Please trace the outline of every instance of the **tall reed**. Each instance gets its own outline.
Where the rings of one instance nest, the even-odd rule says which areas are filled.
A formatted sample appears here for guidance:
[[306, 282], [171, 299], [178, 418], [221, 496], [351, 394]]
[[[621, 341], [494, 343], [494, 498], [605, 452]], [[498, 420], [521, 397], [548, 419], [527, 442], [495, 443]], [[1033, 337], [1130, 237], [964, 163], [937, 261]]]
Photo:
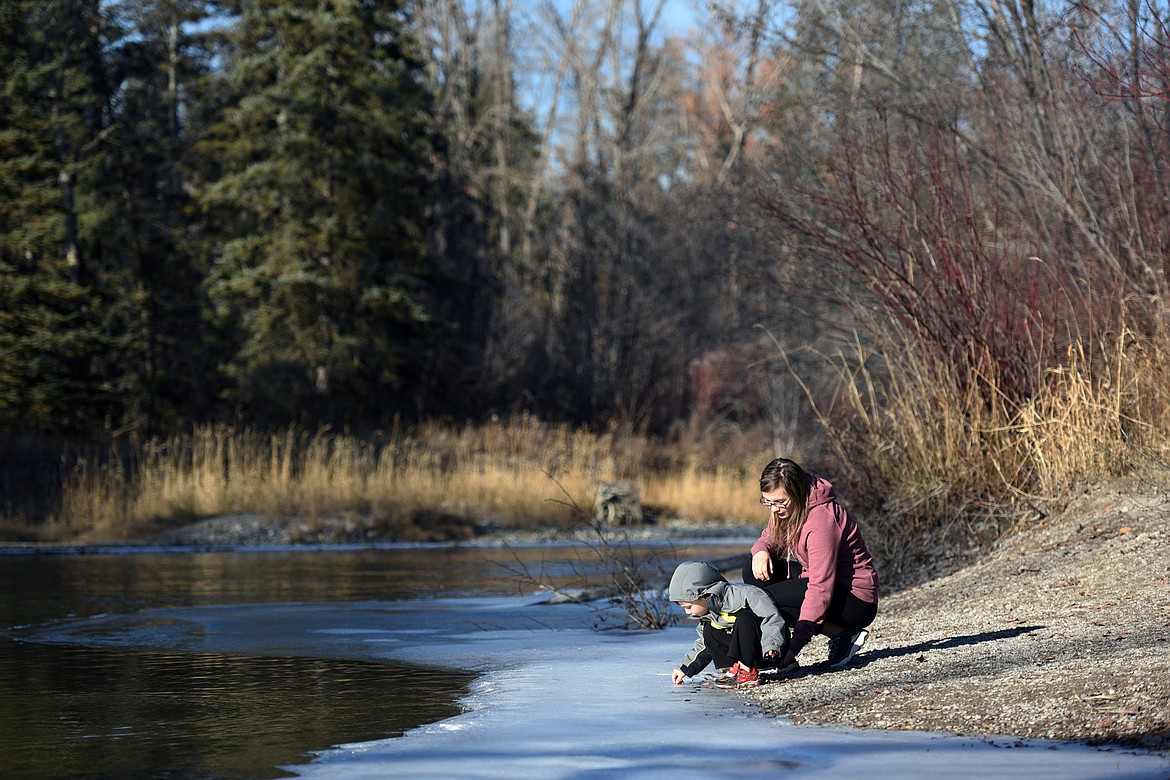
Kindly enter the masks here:
[[63, 483], [59, 509], [40, 525], [41, 538], [114, 538], [139, 534], [203, 517], [242, 513], [320, 521], [335, 518], [363, 518], [367, 526], [385, 529], [411, 522], [422, 525], [437, 517], [464, 523], [490, 523], [505, 527], [568, 526], [591, 514], [597, 488], [602, 481], [628, 480], [639, 486], [644, 507], [662, 517], [755, 522], [756, 516], [754, 477], [769, 455], [761, 447], [740, 444], [714, 458], [694, 447], [667, 446], [646, 437], [615, 432], [596, 433], [561, 425], [549, 425], [527, 416], [476, 426], [453, 426], [430, 422], [413, 429], [369, 437], [293, 428], [273, 433], [222, 426], [199, 426], [188, 434], [155, 439], [126, 451], [112, 450], [107, 458], [76, 461]]
[[1170, 337], [1139, 338], [1125, 328], [1119, 337], [1073, 341], [1059, 366], [1037, 366], [1032, 396], [1013, 402], [1000, 390], [992, 361], [971, 360], [961, 368], [967, 373], [963, 382], [949, 380], [951, 365], [930, 360], [931, 352], [907, 343], [886, 353], [897, 358], [881, 360], [855, 342], [853, 354], [836, 359], [840, 392], [834, 410], [819, 410], [852, 493], [866, 499], [872, 539], [889, 569], [902, 572], [920, 564], [906, 558], [971, 552], [1027, 518], [1039, 518], [1085, 480], [1118, 475], [1152, 463], [1165, 470], [1170, 449], [1170, 383], [1164, 382], [1164, 362], [1170, 355]]

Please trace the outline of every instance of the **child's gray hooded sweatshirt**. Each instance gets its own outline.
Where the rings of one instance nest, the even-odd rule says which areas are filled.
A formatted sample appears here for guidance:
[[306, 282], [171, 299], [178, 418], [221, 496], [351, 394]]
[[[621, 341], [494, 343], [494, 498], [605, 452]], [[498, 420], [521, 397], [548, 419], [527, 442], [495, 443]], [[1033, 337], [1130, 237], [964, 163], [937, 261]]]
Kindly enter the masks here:
[[728, 632], [732, 630], [736, 613], [747, 609], [761, 618], [761, 649], [764, 654], [773, 649], [782, 657], [786, 648], [785, 623], [774, 601], [768, 593], [754, 585], [729, 583], [717, 569], [704, 562], [683, 562], [677, 567], [672, 577], [668, 591], [670, 600], [692, 602], [701, 597], [707, 597], [708, 613], [698, 618], [698, 637], [693, 648], [687, 653], [679, 667], [688, 677], [698, 674], [711, 662], [703, 636], [704, 623], [711, 623], [714, 628]]

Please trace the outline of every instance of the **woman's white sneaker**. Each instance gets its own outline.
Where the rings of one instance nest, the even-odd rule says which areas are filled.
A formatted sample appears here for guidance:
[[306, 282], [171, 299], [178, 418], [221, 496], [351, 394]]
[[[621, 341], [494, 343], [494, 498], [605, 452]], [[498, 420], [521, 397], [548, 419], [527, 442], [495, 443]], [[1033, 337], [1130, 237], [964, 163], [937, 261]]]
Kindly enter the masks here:
[[855, 633], [844, 631], [834, 636], [829, 638], [829, 655], [827, 663], [832, 668], [841, 668], [847, 665], [853, 659], [864, 644], [868, 636], [868, 630], [862, 629]]

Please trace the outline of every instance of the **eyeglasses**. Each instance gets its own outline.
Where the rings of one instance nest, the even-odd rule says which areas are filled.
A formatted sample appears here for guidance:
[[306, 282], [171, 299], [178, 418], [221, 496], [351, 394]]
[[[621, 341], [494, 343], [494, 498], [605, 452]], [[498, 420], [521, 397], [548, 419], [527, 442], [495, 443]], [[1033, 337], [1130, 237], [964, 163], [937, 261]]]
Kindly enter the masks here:
[[779, 501], [772, 501], [761, 496], [759, 500], [761, 504], [770, 508], [771, 509], [787, 509], [791, 503], [791, 499], [786, 499]]

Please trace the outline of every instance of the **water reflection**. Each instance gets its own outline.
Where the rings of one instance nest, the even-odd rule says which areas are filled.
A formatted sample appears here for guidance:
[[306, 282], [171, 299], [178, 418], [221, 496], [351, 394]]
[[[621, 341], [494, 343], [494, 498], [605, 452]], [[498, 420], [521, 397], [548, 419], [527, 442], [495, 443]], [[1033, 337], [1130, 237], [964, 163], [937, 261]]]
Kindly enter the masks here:
[[[171, 552], [50, 555], [0, 554], [0, 628], [48, 616], [82, 616], [144, 607], [305, 601], [408, 600], [471, 595], [516, 595], [534, 590], [536, 580], [572, 587], [596, 582], [606, 564], [592, 547], [536, 546], [502, 548], [447, 547], [335, 550], [297, 550], [175, 553]], [[624, 550], [650, 573], [668, 571], [673, 564], [697, 546], [649, 545]], [[745, 545], [699, 546], [713, 557], [744, 551]]]
[[0, 639], [0, 733], [5, 734], [0, 776], [15, 778], [259, 778], [283, 776], [276, 766], [310, 759], [303, 752], [312, 748], [322, 749], [344, 740], [362, 740], [396, 736], [413, 726], [458, 714], [454, 700], [464, 693], [472, 675], [428, 672], [392, 664], [330, 659], [233, 656], [216, 654], [119, 651], [61, 646], [39, 646]]

